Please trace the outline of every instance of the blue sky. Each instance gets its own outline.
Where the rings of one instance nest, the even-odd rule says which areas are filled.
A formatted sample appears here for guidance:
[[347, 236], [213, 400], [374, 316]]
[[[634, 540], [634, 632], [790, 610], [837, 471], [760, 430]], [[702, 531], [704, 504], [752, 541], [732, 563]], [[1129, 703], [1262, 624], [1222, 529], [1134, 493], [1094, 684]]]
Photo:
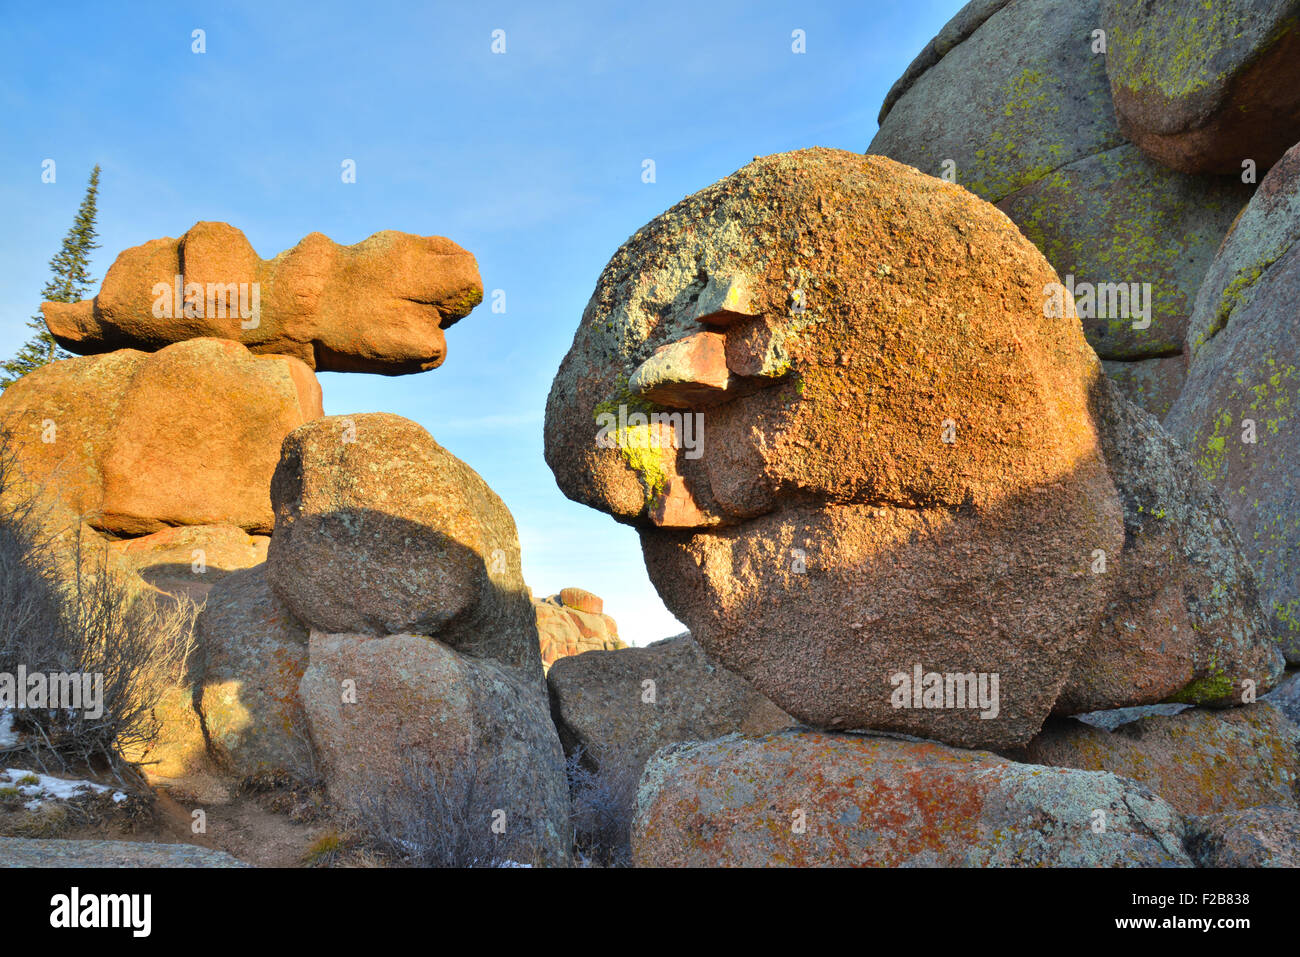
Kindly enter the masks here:
[[[818, 145], [863, 151], [877, 128], [875, 118], [888, 87], [962, 3], [920, 0], [904, 3], [463, 3], [70, 3], [51, 5], [0, 0], [0, 352], [11, 355], [26, 337], [52, 257], [75, 214], [91, 166], [102, 164], [95, 279], [100, 279], [117, 252], [155, 237], [179, 235], [200, 219], [239, 226], [264, 258], [290, 247], [312, 230], [349, 245], [383, 228], [447, 236], [476, 254], [486, 291], [505, 290], [507, 313], [494, 315], [486, 302], [449, 331], [447, 362], [432, 373], [400, 377], [327, 373], [320, 375], [328, 414], [390, 411], [412, 418], [480, 473], [510, 507], [519, 526], [526, 580], [540, 596], [574, 584], [602, 594], [624, 637], [640, 645], [681, 630], [647, 581], [635, 532], [561, 495], [542, 457], [544, 405], [549, 386], [604, 264], [624, 240], [660, 212], [760, 155]], [[51, 157], [58, 164], [55, 184], [41, 183], [41, 163]], [[345, 158], [356, 161], [357, 182], [340, 180]], [[205, 30], [206, 53], [191, 52], [194, 29]], [[496, 29], [505, 30], [506, 54], [490, 52]], [[655, 160], [656, 183], [642, 182], [642, 161]], [[806, 35], [806, 53], [791, 50], [796, 28]]]

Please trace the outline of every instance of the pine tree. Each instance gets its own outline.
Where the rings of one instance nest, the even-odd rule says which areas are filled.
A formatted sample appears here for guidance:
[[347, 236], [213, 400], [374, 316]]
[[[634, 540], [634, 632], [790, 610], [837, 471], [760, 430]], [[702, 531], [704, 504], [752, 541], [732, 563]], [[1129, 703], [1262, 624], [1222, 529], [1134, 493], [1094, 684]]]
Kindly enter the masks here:
[[[96, 165], [92, 170], [86, 192], [71, 229], [64, 238], [60, 251], [50, 261], [52, 276], [42, 290], [42, 301], [75, 302], [90, 297], [94, 283], [89, 273], [90, 253], [97, 248], [95, 222], [100, 165]], [[56, 343], [40, 314], [27, 323], [33, 334], [13, 358], [0, 364], [0, 390], [20, 377], [55, 360], [71, 356]]]

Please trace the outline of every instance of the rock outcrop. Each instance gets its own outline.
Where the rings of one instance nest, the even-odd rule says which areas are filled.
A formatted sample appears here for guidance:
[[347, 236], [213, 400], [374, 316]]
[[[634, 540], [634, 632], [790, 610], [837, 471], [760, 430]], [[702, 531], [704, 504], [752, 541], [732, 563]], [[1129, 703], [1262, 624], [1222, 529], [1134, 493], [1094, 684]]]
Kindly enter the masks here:
[[1186, 821], [1187, 847], [1195, 863], [1201, 867], [1240, 868], [1300, 868], [1300, 811], [1290, 807], [1256, 807], [1248, 809], [1190, 818]]
[[1204, 477], [1218, 489], [1256, 571], [1262, 599], [1292, 663], [1300, 663], [1300, 457], [1296, 451], [1297, 387], [1300, 383], [1300, 338], [1296, 333], [1295, 304], [1300, 297], [1300, 147], [1295, 145], [1273, 168], [1221, 247], [1197, 298], [1187, 342], [1192, 355], [1185, 387], [1166, 418], [1168, 431], [1188, 449]]
[[269, 488], [282, 440], [293, 429], [322, 415], [321, 390], [312, 371], [295, 358], [277, 355], [255, 356], [236, 341], [206, 338], [186, 340], [151, 354], [130, 350], [53, 362], [12, 383], [0, 397], [0, 418], [13, 435], [16, 462], [29, 479], [46, 487], [58, 500], [98, 530], [117, 536], [141, 536], [184, 525], [231, 525], [252, 533], [269, 533], [273, 524]]
[[1022, 0], [1010, 5], [981, 0], [967, 5], [916, 60], [888, 97], [868, 153], [885, 155], [937, 176], [946, 176], [1002, 209], [1042, 252], [1081, 299], [1080, 311], [1086, 336], [1102, 358], [1132, 364], [1116, 377], [1147, 410], [1162, 415], [1181, 381], [1183, 365], [1166, 359], [1181, 352], [1188, 317], [1199, 283], [1231, 221], [1251, 194], [1249, 184], [1208, 176], [1190, 177], [1163, 167], [1125, 139], [1115, 115], [1107, 70], [1117, 54], [1098, 46], [1102, 17], [1100, 0], [1063, 4], [1050, 0]]
[[1108, 43], [1105, 62], [1118, 124], [1123, 135], [1162, 165], [1186, 173], [1241, 173], [1244, 160], [1252, 160], [1260, 171], [1268, 169], [1300, 136], [1300, 3], [1295, 0], [1221, 0], [1198, 7], [1175, 3], [1134, 3], [1127, 0], [1102, 0], [1100, 24]]
[[272, 588], [297, 619], [318, 632], [381, 635], [408, 633], [436, 636], [442, 643], [473, 657], [493, 659], [516, 670], [542, 693], [542, 671], [535, 612], [520, 570], [519, 541], [513, 518], [502, 501], [471, 468], [445, 450], [420, 425], [390, 413], [324, 417], [288, 434], [270, 486], [277, 521], [268, 551], [267, 574]]
[[0, 867], [81, 868], [225, 868], [250, 866], [222, 851], [186, 844], [165, 844], [129, 841], [108, 841], [18, 838], [0, 837]]
[[555, 595], [534, 602], [543, 668], [548, 669], [560, 658], [577, 655], [590, 651], [613, 650], [627, 647], [618, 636], [617, 625], [613, 618], [603, 613], [603, 601], [592, 593], [576, 588], [565, 588]]
[[341, 246], [319, 233], [311, 233], [291, 249], [269, 260], [260, 259], [241, 231], [225, 223], [199, 222], [179, 239], [156, 239], [122, 252], [109, 269], [97, 297], [76, 303], [46, 303], [42, 308], [48, 328], [62, 347], [83, 355], [131, 348], [152, 351], [188, 339], [210, 337], [238, 340], [254, 353], [292, 356], [317, 371], [370, 372], [392, 375], [422, 372], [440, 366], [446, 354], [445, 329], [470, 312], [482, 299], [482, 286], [474, 256], [450, 240], [384, 230], [353, 246]]
[[1034, 866], [1188, 866], [1181, 815], [1141, 785], [1109, 773], [1052, 769], [1009, 762], [987, 753], [957, 750], [930, 743], [821, 732], [785, 731], [754, 739], [733, 736], [707, 743], [682, 745], [661, 750], [650, 759], [641, 783], [632, 835], [633, 862], [639, 866]]

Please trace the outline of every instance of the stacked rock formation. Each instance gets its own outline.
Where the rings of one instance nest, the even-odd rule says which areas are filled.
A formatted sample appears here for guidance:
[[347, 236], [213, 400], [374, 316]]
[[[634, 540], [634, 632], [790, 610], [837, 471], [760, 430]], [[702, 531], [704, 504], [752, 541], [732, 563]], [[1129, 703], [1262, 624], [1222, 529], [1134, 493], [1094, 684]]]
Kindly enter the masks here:
[[[667, 605], [712, 657], [798, 721], [829, 732], [795, 731], [660, 751], [645, 767], [633, 848], [640, 863], [1051, 863], [1188, 862], [1183, 815], [1208, 811], [1124, 777], [1142, 762], [1059, 759], [1060, 774], [963, 748], [997, 749], [1022, 759], [1049, 717], [1172, 701], [1220, 708], [1246, 705], [1279, 682], [1285, 662], [1261, 605], [1254, 573], [1221, 498], [1156, 419], [1130, 403], [1104, 373], [1059, 274], [1002, 213], [963, 188], [879, 157], [816, 149], [759, 159], [639, 229], [607, 265], [553, 385], [547, 408], [546, 457], [564, 494], [638, 527], [650, 576]], [[1110, 840], [1043, 845], [1034, 814], [1058, 820], [1066, 831], [1109, 806]], [[1295, 731], [1280, 715], [1232, 738], [1285, 781], [1294, 767], [1262, 743]], [[862, 846], [863, 833], [922, 812], [935, 814], [917, 838]], [[942, 749], [868, 740], [847, 732], [896, 731], [945, 743]], [[808, 842], [771, 808], [804, 808], [822, 835]], [[928, 802], [917, 808], [859, 799], [869, 783]], [[746, 835], [789, 831], [771, 847], [745, 846]], [[762, 784], [777, 779], [789, 784], [788, 801]]]
[[[555, 864], [568, 859], [570, 843], [563, 754], [547, 708], [535, 615], [521, 572], [517, 530], [506, 506], [472, 469], [440, 447], [420, 426], [398, 416], [378, 412], [349, 418], [323, 417], [289, 434], [270, 487], [277, 522], [268, 553], [267, 580], [275, 596], [310, 630], [296, 691], [332, 797], [358, 813], [433, 785], [445, 802], [488, 794], [481, 827], [492, 827], [488, 814], [500, 814], [511, 857]], [[456, 810], [475, 817], [479, 810], [458, 806]]]
[[97, 297], [73, 304], [45, 303], [42, 309], [51, 333], [64, 348], [83, 355], [128, 348], [152, 351], [188, 339], [211, 337], [238, 340], [254, 353], [293, 356], [314, 370], [407, 374], [436, 368], [446, 358], [445, 329], [469, 313], [483, 298], [475, 257], [450, 240], [384, 230], [353, 246], [341, 246], [317, 232], [270, 260], [260, 259], [241, 231], [225, 223], [199, 222], [179, 239], [156, 239], [121, 253], [107, 273]]
[[[1002, 209], [1088, 301], [1082, 315], [1085, 333], [1114, 379], [1144, 408], [1162, 418], [1180, 391], [1187, 358], [1183, 343], [1198, 288], [1221, 240], [1263, 174], [1300, 135], [1300, 96], [1296, 79], [1300, 54], [1300, 5], [1292, 0], [1229, 0], [1193, 10], [1184, 5], [1092, 0], [1066, 4], [1053, 0], [974, 0], [950, 22], [892, 88], [880, 112], [880, 128], [868, 150], [953, 180]], [[1134, 309], [1130, 293], [1144, 294], [1144, 282], [1151, 291], [1141, 310]]]
[[616, 621], [611, 617], [603, 613], [603, 599], [580, 588], [568, 587], [556, 594], [534, 602], [543, 668], [548, 670], [558, 658], [576, 655], [589, 651], [621, 649], [627, 647], [618, 637]]

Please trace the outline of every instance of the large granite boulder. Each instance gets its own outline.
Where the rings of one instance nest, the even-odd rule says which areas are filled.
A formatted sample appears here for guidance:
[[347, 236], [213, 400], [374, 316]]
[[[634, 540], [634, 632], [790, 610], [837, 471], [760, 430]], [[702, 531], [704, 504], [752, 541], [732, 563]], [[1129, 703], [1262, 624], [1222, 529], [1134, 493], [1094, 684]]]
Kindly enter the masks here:
[[585, 764], [598, 771], [615, 766], [641, 768], [655, 750], [679, 742], [711, 740], [731, 733], [762, 734], [798, 723], [738, 676], [711, 662], [689, 633], [638, 648], [590, 652], [558, 661], [548, 674], [552, 713], [566, 754], [580, 753]]
[[282, 440], [294, 428], [322, 415], [320, 387], [311, 370], [292, 357], [277, 355], [254, 356], [238, 342], [203, 337], [178, 343], [151, 354], [127, 350], [106, 355], [56, 361], [17, 380], [0, 395], [0, 419], [11, 433], [18, 467], [96, 529], [117, 536], [141, 536], [182, 525], [232, 525], [252, 533], [269, 533], [273, 524], [269, 488]]
[[312, 777], [315, 760], [306, 718], [298, 698], [298, 687], [307, 665], [308, 628], [297, 622], [270, 589], [264, 564], [228, 575], [211, 589], [197, 622], [195, 707], [201, 716], [209, 751], [219, 764], [241, 778], [264, 774], [287, 774], [300, 780]]
[[200, 222], [178, 239], [163, 238], [123, 251], [111, 266], [96, 298], [75, 303], [45, 303], [42, 308], [49, 330], [63, 347], [83, 355], [129, 348], [150, 351], [187, 339], [210, 337], [238, 340], [255, 353], [290, 354], [315, 370], [406, 374], [436, 368], [446, 356], [445, 330], [482, 300], [482, 285], [474, 257], [449, 239], [382, 230], [354, 246], [340, 246], [318, 232], [308, 235], [293, 248], [269, 260], [260, 259], [241, 231], [224, 223]]
[[162, 592], [201, 601], [207, 597], [214, 586], [235, 572], [262, 564], [266, 557], [270, 536], [250, 534], [235, 525], [188, 525], [169, 527], [157, 532], [139, 537], [107, 541], [104, 545], [119, 562], [120, 566], [133, 572], [146, 584]]
[[1295, 146], [1275, 165], [1219, 250], [1198, 297], [1187, 344], [1192, 355], [1186, 386], [1165, 420], [1170, 433], [1188, 449], [1204, 477], [1218, 490], [1255, 569], [1266, 611], [1271, 612], [1274, 630], [1285, 639], [1290, 660], [1300, 664], [1300, 456], [1297, 452], [1296, 390], [1300, 380], [1300, 349], [1295, 304], [1300, 298], [1300, 148]]
[[1202, 815], [1265, 805], [1300, 806], [1300, 729], [1269, 703], [1218, 711], [1193, 708], [1174, 715], [1147, 715], [1108, 731], [1073, 719], [1050, 723], [1022, 754], [1029, 763], [1112, 773], [1141, 782], [1183, 814]]
[[[503, 827], [506, 846], [516, 862], [558, 864], [567, 861], [571, 846], [568, 799], [563, 753], [544, 700], [512, 672], [493, 662], [464, 656], [438, 640], [416, 635], [331, 635], [312, 632], [309, 644], [309, 664], [298, 687], [332, 798], [355, 813], [382, 817], [385, 807], [401, 806], [396, 790], [432, 779], [443, 792], [437, 796], [451, 816], [445, 827]], [[411, 778], [410, 762], [433, 778]]]
[[324, 417], [288, 435], [270, 487], [277, 521], [268, 551], [267, 574], [272, 588], [296, 618], [319, 632], [382, 635], [405, 633], [431, 635], [460, 652], [518, 668], [526, 681], [544, 694], [536, 620], [530, 595], [521, 575], [518, 535], [511, 512], [475, 471], [437, 444], [422, 426], [390, 413]]
[[[966, 191], [878, 157], [810, 149], [762, 159], [686, 200], [638, 231], [607, 265], [553, 386], [547, 409], [546, 456], [564, 493], [638, 527], [650, 576], [666, 603], [712, 657], [801, 721], [820, 727], [892, 729], [970, 747], [1025, 744], [1069, 687], [1058, 710], [1089, 710], [1184, 696], [1190, 701], [1232, 702], [1234, 690], [1222, 681], [1252, 678], [1262, 692], [1277, 677], [1281, 662], [1261, 633], [1248, 575], [1225, 522], [1188, 529], [1216, 510], [1211, 490], [1180, 477], [1180, 453], [1159, 428], [1110, 391], [1066, 296], [1054, 312], [1043, 301], [1057, 274], [1004, 216]], [[677, 406], [665, 407], [638, 390], [642, 367], [704, 330], [720, 337], [731, 377], [718, 393], [689, 392], [691, 363], [678, 363]], [[1147, 606], [1161, 583], [1170, 585], [1159, 608]], [[706, 361], [697, 370], [707, 381], [722, 382]], [[1147, 459], [1162, 463], [1155, 476], [1142, 472]], [[1106, 464], [1106, 450], [1134, 460]]]
[[1206, 4], [1191, 4], [1103, 0], [1100, 23], [1109, 44], [1105, 61], [1116, 115], [1121, 133], [1161, 164], [1185, 173], [1241, 173], [1243, 161], [1251, 158], [1260, 170], [1267, 170], [1300, 136], [1300, 3], [1295, 0], [1219, 0]]
[[618, 635], [616, 622], [612, 617], [603, 613], [603, 601], [593, 594], [577, 588], [566, 588], [556, 594], [534, 602], [543, 669], [549, 669], [554, 662], [563, 657], [578, 655], [589, 651], [614, 650], [626, 647]]
[[1108, 773], [1052, 769], [1010, 762], [985, 752], [958, 750], [931, 743], [822, 732], [784, 731], [754, 739], [738, 736], [662, 749], [650, 759], [641, 783], [632, 835], [633, 860], [637, 866], [926, 866], [930, 867], [1009, 866], [1045, 867], [1188, 866], [1181, 816], [1142, 785]]

